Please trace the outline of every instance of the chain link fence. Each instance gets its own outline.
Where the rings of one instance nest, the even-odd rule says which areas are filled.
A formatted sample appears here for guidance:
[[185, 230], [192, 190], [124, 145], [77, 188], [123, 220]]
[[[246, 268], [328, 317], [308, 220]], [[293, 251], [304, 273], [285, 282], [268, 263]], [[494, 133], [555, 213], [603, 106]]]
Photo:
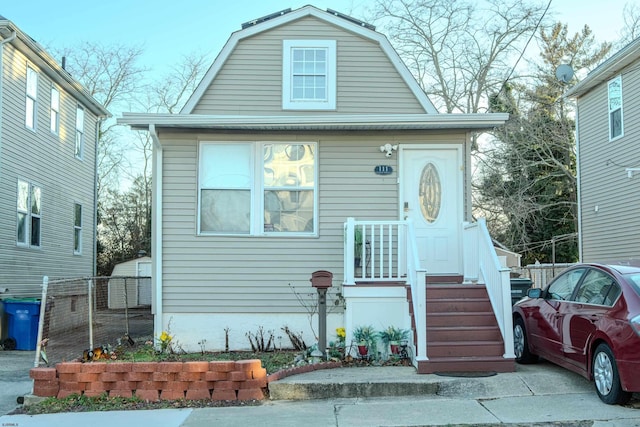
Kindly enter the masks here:
[[153, 339], [153, 316], [151, 310], [151, 278], [144, 276], [110, 276], [61, 279], [49, 279], [45, 277], [43, 281], [37, 342], [35, 366], [46, 365], [52, 366], [63, 361], [80, 360], [85, 352], [101, 346], [114, 348], [122, 344], [126, 345]]

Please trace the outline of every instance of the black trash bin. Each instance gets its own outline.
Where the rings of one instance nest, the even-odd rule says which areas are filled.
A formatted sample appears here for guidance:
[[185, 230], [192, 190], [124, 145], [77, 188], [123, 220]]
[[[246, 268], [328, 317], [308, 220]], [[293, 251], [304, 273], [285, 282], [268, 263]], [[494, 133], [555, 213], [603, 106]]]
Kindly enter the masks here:
[[512, 305], [521, 299], [526, 296], [528, 289], [532, 287], [533, 284], [531, 278], [511, 278], [510, 281], [511, 291]]

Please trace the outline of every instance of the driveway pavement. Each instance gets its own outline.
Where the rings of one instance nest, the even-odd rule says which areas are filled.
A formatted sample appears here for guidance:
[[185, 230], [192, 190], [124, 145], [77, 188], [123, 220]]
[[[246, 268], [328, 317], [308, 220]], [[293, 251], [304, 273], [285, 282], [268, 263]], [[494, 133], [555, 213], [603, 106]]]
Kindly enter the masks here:
[[29, 378], [29, 369], [34, 366], [35, 351], [0, 351], [0, 414], [5, 414], [13, 410], [18, 406], [16, 399], [32, 392], [33, 381]]

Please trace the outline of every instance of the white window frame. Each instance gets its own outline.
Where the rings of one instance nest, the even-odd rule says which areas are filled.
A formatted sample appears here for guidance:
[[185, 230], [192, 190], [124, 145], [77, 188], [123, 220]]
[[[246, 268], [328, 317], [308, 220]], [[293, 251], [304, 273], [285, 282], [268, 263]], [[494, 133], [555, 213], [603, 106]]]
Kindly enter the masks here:
[[[82, 237], [83, 217], [83, 213], [82, 204], [75, 202], [73, 208], [74, 228], [73, 241], [74, 255], [82, 255]], [[80, 210], [80, 218], [76, 216], [78, 212], [78, 207]], [[78, 218], [80, 223], [78, 225]]]
[[[318, 169], [317, 142], [299, 141], [255, 141], [249, 142], [215, 141], [200, 141], [198, 150], [197, 221], [196, 219], [197, 234], [201, 236], [234, 236], [253, 237], [258, 236], [281, 237], [287, 238], [292, 237], [318, 237]], [[248, 144], [252, 145], [250, 164], [252, 174], [250, 187], [251, 195], [251, 216], [249, 233], [221, 233], [201, 231], [201, 195], [203, 188], [201, 182], [201, 172], [205, 167], [203, 163], [202, 147], [213, 144], [231, 144], [229, 143]], [[265, 189], [264, 174], [264, 147], [273, 144], [285, 144], [310, 145], [314, 153], [313, 204], [313, 232], [296, 232], [264, 231], [264, 193]]]
[[[283, 40], [283, 47], [282, 105], [284, 110], [336, 110], [337, 74], [336, 62], [336, 40]], [[327, 91], [325, 100], [293, 99], [293, 73], [292, 52], [297, 49], [324, 49], [326, 52], [326, 87]]]
[[25, 104], [25, 126], [31, 130], [36, 131], [37, 121], [37, 99], [38, 77], [38, 72], [29, 65], [27, 65], [26, 72]]
[[[613, 79], [609, 80], [607, 87], [608, 91], [608, 112], [609, 134], [609, 140], [611, 141], [624, 137], [623, 104], [623, 93], [621, 76], [618, 76]], [[617, 135], [613, 135], [614, 130], [613, 121], [613, 114], [619, 111], [620, 118], [620, 134]]]
[[77, 105], [76, 115], [75, 138], [75, 142], [74, 153], [76, 158], [82, 159], [83, 155], [84, 141], [84, 124], [85, 118], [84, 109], [81, 105]]
[[[30, 248], [42, 248], [42, 194], [41, 187], [23, 179], [18, 179], [16, 195], [17, 195], [16, 206], [16, 243], [18, 246]], [[25, 209], [20, 207], [20, 190], [21, 186], [27, 186], [27, 200]], [[31, 237], [32, 235], [33, 219], [38, 219], [38, 244], [33, 244]], [[35, 191], [37, 190], [39, 197], [39, 212], [35, 214], [32, 210], [32, 197]], [[20, 222], [20, 215], [26, 216], [24, 234], [24, 239], [20, 240], [18, 231]]]
[[56, 86], [52, 84], [51, 89], [50, 112], [50, 130], [54, 135], [59, 135], [60, 104], [60, 92]]

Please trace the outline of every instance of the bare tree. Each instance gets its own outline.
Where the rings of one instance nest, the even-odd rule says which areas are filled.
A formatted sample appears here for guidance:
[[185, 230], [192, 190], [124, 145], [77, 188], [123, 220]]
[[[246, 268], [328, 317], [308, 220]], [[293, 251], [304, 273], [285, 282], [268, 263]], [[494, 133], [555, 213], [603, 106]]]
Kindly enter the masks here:
[[620, 39], [616, 44], [616, 48], [620, 49], [630, 42], [640, 37], [640, 6], [635, 3], [626, 3], [623, 9], [623, 27], [620, 33]]
[[[66, 70], [82, 83], [92, 96], [113, 114], [138, 95], [142, 87], [142, 83], [146, 70], [137, 64], [143, 52], [142, 47], [132, 47], [121, 45], [106, 45], [86, 42], [73, 47], [68, 47], [57, 53], [66, 59]], [[115, 119], [111, 118], [100, 122], [97, 159], [98, 171], [98, 200], [107, 187], [117, 187], [120, 183], [120, 177], [125, 167], [124, 162], [126, 158], [126, 146], [122, 142], [122, 135], [116, 131]]]
[[481, 2], [458, 0], [379, 0], [375, 7], [375, 16], [383, 25], [392, 43], [414, 74], [425, 91], [440, 110], [449, 113], [456, 112], [473, 113], [487, 111], [489, 94], [497, 92], [510, 76], [519, 56], [535, 33], [548, 7], [519, 0], [485, 0]]
[[[486, 216], [493, 236], [511, 248], [525, 254], [525, 262], [551, 261], [551, 241], [557, 235], [572, 235], [577, 229], [576, 159], [575, 151], [574, 128], [570, 105], [563, 95], [567, 84], [557, 80], [555, 70], [561, 64], [569, 64], [582, 76], [606, 57], [611, 47], [609, 43], [597, 43], [590, 29], [586, 26], [578, 33], [569, 36], [566, 24], [558, 23], [551, 27], [540, 31], [540, 61], [535, 64], [535, 77], [530, 85], [508, 85], [492, 98], [492, 110], [511, 113], [506, 125], [495, 132], [495, 140], [474, 156], [480, 164], [474, 195], [476, 208]], [[573, 240], [558, 251], [559, 260], [569, 262], [577, 260], [577, 247]], [[575, 77], [570, 83], [577, 82]]]

